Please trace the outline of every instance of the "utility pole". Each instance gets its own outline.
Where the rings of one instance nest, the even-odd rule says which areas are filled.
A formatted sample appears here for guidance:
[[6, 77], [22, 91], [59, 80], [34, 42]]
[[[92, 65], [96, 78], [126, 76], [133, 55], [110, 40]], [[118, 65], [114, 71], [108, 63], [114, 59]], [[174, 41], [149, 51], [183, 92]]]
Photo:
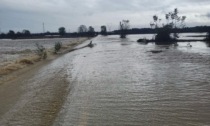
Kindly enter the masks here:
[[43, 22], [43, 33], [45, 33], [45, 24]]

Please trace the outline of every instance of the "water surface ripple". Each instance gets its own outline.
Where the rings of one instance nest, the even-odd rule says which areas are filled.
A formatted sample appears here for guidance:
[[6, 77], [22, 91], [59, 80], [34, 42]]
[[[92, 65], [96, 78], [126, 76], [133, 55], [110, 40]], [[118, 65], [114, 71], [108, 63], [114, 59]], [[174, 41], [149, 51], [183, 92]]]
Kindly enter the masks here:
[[[181, 43], [179, 47], [175, 48], [171, 47], [168, 50], [166, 47], [156, 46], [152, 44], [146, 45], [141, 45], [135, 42], [135, 36], [128, 36], [128, 38], [124, 40], [119, 39], [118, 36], [113, 36], [103, 37], [99, 36], [92, 41], [97, 44], [94, 48], [87, 48], [73, 52], [74, 56], [72, 57], [73, 54], [66, 55], [66, 59], [71, 58], [72, 60], [67, 70], [69, 75], [69, 82], [74, 84], [59, 115], [54, 125], [58, 125], [67, 126], [71, 125], [92, 126], [98, 125], [103, 126], [111, 125], [115, 126], [132, 125], [144, 125], [156, 126], [171, 125], [177, 126], [184, 125], [210, 125], [210, 49], [204, 46], [205, 45], [201, 42], [192, 43], [194, 47], [190, 48], [186, 47], [187, 43]], [[164, 51], [161, 53], [155, 54], [148, 52], [155, 49]]]

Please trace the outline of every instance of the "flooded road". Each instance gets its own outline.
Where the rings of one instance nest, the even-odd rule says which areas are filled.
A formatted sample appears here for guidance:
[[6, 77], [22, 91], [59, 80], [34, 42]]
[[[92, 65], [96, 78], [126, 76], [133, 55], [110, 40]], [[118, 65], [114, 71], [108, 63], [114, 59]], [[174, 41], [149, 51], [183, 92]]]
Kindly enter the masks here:
[[[154, 44], [144, 45], [139, 45], [136, 41], [140, 36], [130, 36], [126, 39], [119, 39], [118, 36], [109, 36], [105, 37], [99, 36], [92, 41], [96, 44], [94, 48], [86, 48], [69, 53], [51, 62], [42, 68], [34, 71], [25, 78], [18, 82], [22, 85], [15, 89], [13, 93], [21, 96], [16, 98], [17, 102], [13, 103], [5, 100], [6, 98], [1, 95], [7, 91], [3, 91], [5, 85], [1, 86], [0, 93], [0, 100], [4, 100], [5, 105], [1, 103], [0, 125], [34, 125], [75, 126], [103, 126], [112, 125], [117, 126], [130, 125], [143, 126], [147, 125], [152, 126], [175, 125], [173, 126], [186, 125], [192, 126], [197, 125], [210, 125], [210, 50], [204, 43], [200, 42], [191, 43], [194, 47], [188, 48], [186, 43], [180, 43], [180, 46], [175, 48], [173, 47], [155, 46]], [[163, 52], [155, 54], [150, 50], [162, 50]], [[16, 93], [19, 89], [22, 93], [20, 94]], [[9, 108], [6, 103], [10, 104]], [[84, 45], [89, 42], [88, 40]]]
[[[111, 36], [107, 37], [98, 37], [93, 41], [98, 45], [91, 49], [86, 49], [76, 52], [77, 55], [72, 62], [72, 65], [68, 71], [71, 76], [67, 79], [73, 84], [73, 88], [68, 95], [65, 103], [54, 125], [60, 125], [64, 126], [75, 125], [88, 126], [99, 125], [101, 126], [110, 125], [120, 126], [125, 125], [162, 125], [210, 125], [210, 71], [210, 49], [201, 43], [194, 43], [193, 48], [189, 48], [183, 43], [177, 48], [173, 48], [159, 47], [152, 44], [148, 45], [140, 45], [135, 42], [135, 36], [130, 36], [125, 40], [118, 39], [118, 36]], [[152, 54], [149, 50], [160, 49], [164, 52], [157, 54]]]

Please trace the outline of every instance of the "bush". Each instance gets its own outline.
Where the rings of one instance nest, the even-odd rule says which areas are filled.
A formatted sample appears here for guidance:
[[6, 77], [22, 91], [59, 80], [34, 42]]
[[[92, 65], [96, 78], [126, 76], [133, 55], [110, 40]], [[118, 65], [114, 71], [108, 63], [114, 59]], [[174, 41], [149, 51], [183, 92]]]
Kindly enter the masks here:
[[22, 59], [18, 62], [20, 63], [25, 64], [34, 64], [31, 60], [27, 59]]
[[46, 59], [47, 58], [47, 54], [46, 50], [43, 45], [41, 45], [37, 43], [36, 42], [36, 47], [37, 47], [36, 51], [35, 51], [38, 56], [42, 59]]
[[[173, 12], [170, 12], [165, 15], [165, 20], [166, 24], [164, 23], [160, 24], [162, 20], [163, 19], [159, 19], [157, 15], [154, 15], [153, 18], [154, 22], [149, 24], [151, 25], [150, 26], [155, 28], [157, 33], [157, 35], [155, 37], [155, 43], [158, 45], [166, 45], [175, 44], [177, 42], [177, 38], [179, 38], [179, 36], [177, 32], [175, 31], [179, 28], [183, 28], [185, 27], [185, 23], [184, 22], [186, 18], [186, 16], [179, 16], [178, 14], [178, 10], [176, 7]], [[173, 33], [172, 35], [171, 37], [171, 33]]]
[[54, 46], [55, 52], [56, 53], [61, 49], [62, 45], [62, 43], [60, 42], [56, 42]]
[[165, 45], [174, 44], [176, 42], [176, 38], [173, 38], [169, 35], [171, 34], [171, 30], [170, 26], [167, 25], [162, 28], [159, 28], [157, 32], [157, 35], [155, 37], [155, 43], [158, 45]]

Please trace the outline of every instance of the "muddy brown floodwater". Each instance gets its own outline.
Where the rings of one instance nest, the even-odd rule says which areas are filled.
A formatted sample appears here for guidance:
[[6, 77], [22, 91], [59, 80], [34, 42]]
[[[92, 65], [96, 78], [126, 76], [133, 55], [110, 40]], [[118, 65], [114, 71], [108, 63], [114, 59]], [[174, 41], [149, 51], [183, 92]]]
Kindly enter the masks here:
[[[210, 125], [210, 50], [204, 43], [200, 42], [191, 43], [194, 47], [188, 48], [186, 43], [180, 43], [179, 47], [172, 47], [156, 46], [153, 44], [145, 45], [141, 45], [135, 42], [139, 37], [131, 35], [126, 39], [120, 40], [118, 36], [96, 37], [92, 42], [97, 45], [93, 48], [86, 48], [69, 53], [51, 62], [44, 66], [34, 70], [21, 78], [16, 83], [8, 84], [4, 84], [0, 86], [0, 125], [24, 125], [22, 126], [35, 125], [74, 126], [105, 126], [109, 125], [118, 126], [128, 125], [145, 126], [145, 125], [154, 126], [172, 125], [176, 126], [185, 125], [185, 126]], [[162, 53], [152, 53], [151, 50], [162, 50]], [[88, 40], [84, 45], [90, 42]]]

